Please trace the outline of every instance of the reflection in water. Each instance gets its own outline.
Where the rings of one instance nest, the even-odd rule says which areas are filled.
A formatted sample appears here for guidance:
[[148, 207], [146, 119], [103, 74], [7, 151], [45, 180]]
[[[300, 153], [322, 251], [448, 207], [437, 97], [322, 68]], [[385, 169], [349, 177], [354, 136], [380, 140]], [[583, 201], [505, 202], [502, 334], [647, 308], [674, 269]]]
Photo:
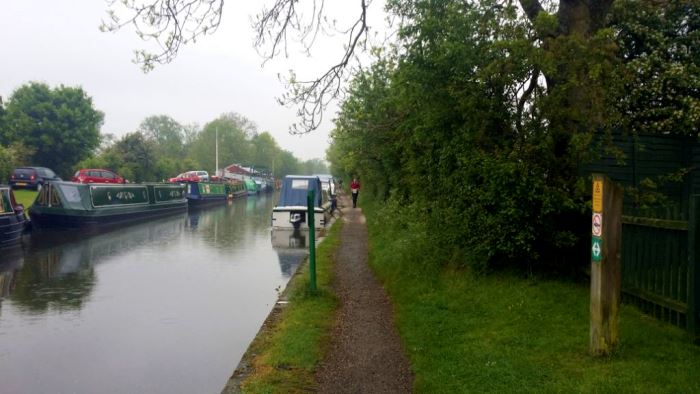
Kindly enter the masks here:
[[276, 250], [284, 248], [299, 249], [303, 249], [307, 247], [306, 242], [308, 231], [303, 231], [296, 229], [273, 229], [271, 232], [271, 241]]
[[308, 253], [307, 249], [277, 249], [276, 251], [278, 255], [279, 263], [281, 272], [283, 276], [287, 277], [291, 277], [295, 273], [297, 268], [301, 263]]
[[70, 232], [44, 232], [36, 234], [31, 240], [31, 246], [35, 252], [27, 255], [24, 262], [24, 269], [19, 273], [13, 299], [19, 310], [34, 313], [43, 312], [53, 308], [57, 310], [80, 309], [89, 296], [96, 281], [94, 265], [111, 257], [118, 256], [139, 247], [163, 241], [175, 237], [183, 228], [183, 215], [177, 215], [170, 218], [130, 226], [120, 230], [114, 230], [78, 241], [66, 242], [75, 236]]
[[274, 197], [263, 195], [240, 200], [221, 206], [130, 226], [93, 236], [61, 232], [36, 234], [13, 254], [3, 251], [0, 263], [0, 392], [217, 392], [223, 386], [276, 299], [276, 288], [283, 286], [305, 254], [305, 249], [276, 251], [270, 244], [270, 216]]
[[3, 299], [9, 297], [16, 287], [16, 282], [17, 274], [22, 265], [23, 259], [23, 250], [19, 244], [10, 248], [5, 248], [0, 256], [0, 307], [1, 309]]
[[[277, 252], [281, 271], [287, 277], [291, 276], [296, 270], [308, 253], [308, 244], [307, 246], [308, 231], [289, 229], [273, 229], [271, 232], [271, 242], [276, 252]], [[316, 230], [316, 239], [320, 238], [320, 231]]]

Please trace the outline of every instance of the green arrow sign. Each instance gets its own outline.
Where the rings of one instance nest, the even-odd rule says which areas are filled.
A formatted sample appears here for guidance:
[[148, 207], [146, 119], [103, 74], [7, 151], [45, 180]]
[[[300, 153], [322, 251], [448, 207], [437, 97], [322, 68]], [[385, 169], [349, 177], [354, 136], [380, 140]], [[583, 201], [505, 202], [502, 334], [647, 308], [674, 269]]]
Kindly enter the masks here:
[[599, 263], [602, 259], [602, 239], [599, 237], [595, 237], [595, 235], [592, 239], [591, 258], [593, 262], [595, 262]]

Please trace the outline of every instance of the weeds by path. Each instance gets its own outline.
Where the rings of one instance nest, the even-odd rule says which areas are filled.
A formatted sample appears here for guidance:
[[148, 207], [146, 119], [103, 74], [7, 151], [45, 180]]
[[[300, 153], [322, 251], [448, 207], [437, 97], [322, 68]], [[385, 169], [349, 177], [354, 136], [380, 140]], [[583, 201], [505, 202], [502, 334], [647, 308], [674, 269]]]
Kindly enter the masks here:
[[428, 231], [406, 230], [394, 224], [401, 218], [391, 219], [408, 212], [383, 212], [366, 198], [364, 204], [370, 230], [370, 263], [383, 281], [395, 305], [398, 328], [410, 358], [415, 377], [414, 391], [424, 393], [489, 392], [499, 393], [522, 392], [700, 392], [700, 347], [692, 344], [688, 335], [680, 329], [654, 320], [630, 306], [623, 306], [621, 314], [621, 345], [618, 352], [610, 358], [599, 359], [588, 356], [589, 290], [587, 283], [525, 278], [514, 274], [473, 275], [468, 269], [451, 268], [433, 263], [450, 257], [426, 255], [427, 245], [423, 238]]
[[317, 248], [317, 275], [318, 293], [314, 295], [309, 293], [309, 284], [308, 263], [305, 264], [300, 273], [294, 276], [288, 286], [289, 302], [272, 326], [263, 328], [246, 354], [253, 355], [251, 362], [252, 371], [242, 384], [242, 391], [248, 393], [292, 393], [313, 391], [316, 387], [314, 372], [327, 346], [337, 303], [329, 289], [333, 276], [333, 255], [340, 242], [339, 234], [343, 224], [339, 220], [330, 230], [326, 239]]

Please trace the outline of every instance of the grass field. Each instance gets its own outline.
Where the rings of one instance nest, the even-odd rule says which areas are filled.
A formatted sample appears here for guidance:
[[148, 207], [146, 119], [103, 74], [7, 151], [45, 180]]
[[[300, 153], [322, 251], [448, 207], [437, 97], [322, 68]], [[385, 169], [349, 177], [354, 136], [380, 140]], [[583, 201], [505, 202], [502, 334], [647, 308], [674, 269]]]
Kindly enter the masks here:
[[290, 303], [282, 312], [279, 322], [273, 327], [269, 327], [260, 333], [251, 346], [252, 353], [256, 354], [252, 362], [253, 372], [243, 383], [243, 391], [247, 393], [291, 393], [312, 391], [316, 384], [314, 378], [315, 369], [323, 356], [324, 350], [328, 344], [337, 302], [330, 289], [333, 269], [333, 256], [340, 241], [340, 231], [343, 221], [338, 219], [331, 229], [327, 237], [317, 248], [317, 275], [318, 293], [312, 296], [309, 291], [309, 282], [308, 263], [303, 269], [300, 275], [295, 275], [288, 286]]
[[38, 193], [32, 190], [19, 189], [14, 191], [15, 197], [18, 203], [23, 204], [26, 210], [30, 207], [34, 201]]
[[700, 347], [693, 345], [689, 336], [682, 330], [647, 317], [634, 308], [623, 305], [621, 315], [621, 345], [613, 357], [595, 358], [588, 355], [589, 315], [589, 284], [523, 277], [509, 272], [478, 276], [463, 268], [440, 268], [424, 261], [436, 259], [421, 253], [421, 231], [399, 229], [379, 207], [366, 198], [363, 204], [368, 220], [371, 242], [370, 263], [385, 285], [395, 305], [398, 328], [415, 373], [415, 391], [422, 393], [497, 392], [700, 392]]

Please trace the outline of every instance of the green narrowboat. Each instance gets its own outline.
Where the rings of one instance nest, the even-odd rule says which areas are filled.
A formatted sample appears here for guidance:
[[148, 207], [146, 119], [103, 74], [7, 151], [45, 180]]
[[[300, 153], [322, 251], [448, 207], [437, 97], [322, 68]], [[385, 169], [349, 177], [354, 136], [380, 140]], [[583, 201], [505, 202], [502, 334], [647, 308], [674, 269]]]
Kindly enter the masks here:
[[186, 185], [157, 183], [141, 184], [84, 184], [69, 182], [53, 182], [44, 187], [29, 210], [32, 226], [38, 228], [68, 228], [73, 229], [109, 227], [187, 211]]
[[255, 195], [259, 193], [258, 187], [256, 183], [253, 179], [249, 178], [244, 180], [246, 189], [248, 193], [248, 195]]
[[229, 199], [234, 199], [247, 196], [248, 193], [246, 189], [245, 182], [230, 182], [226, 183], [227, 195]]

